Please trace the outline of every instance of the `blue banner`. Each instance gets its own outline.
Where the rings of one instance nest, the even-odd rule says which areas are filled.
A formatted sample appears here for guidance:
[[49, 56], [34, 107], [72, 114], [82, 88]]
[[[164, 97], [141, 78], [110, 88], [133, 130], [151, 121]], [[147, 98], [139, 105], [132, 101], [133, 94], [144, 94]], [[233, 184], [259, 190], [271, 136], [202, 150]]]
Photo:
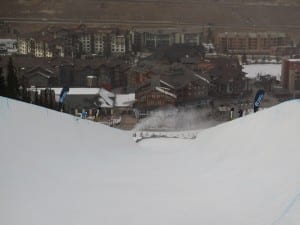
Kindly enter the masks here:
[[63, 104], [61, 103], [63, 103], [65, 98], [69, 91], [69, 87], [64, 87], [61, 92], [60, 94], [59, 103]]
[[262, 101], [265, 93], [265, 91], [261, 89], [259, 89], [256, 94], [254, 100], [254, 112], [257, 112]]

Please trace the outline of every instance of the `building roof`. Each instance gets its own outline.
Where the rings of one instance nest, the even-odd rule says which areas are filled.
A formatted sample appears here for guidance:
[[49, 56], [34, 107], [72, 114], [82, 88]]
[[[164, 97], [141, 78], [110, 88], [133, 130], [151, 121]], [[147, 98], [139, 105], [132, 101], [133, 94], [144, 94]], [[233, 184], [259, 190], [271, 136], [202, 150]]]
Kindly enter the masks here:
[[178, 89], [182, 88], [183, 87], [189, 83], [193, 81], [199, 80], [199, 79], [208, 84], [209, 84], [209, 81], [202, 75], [197, 74], [191, 70], [190, 70], [184, 66], [176, 63], [177, 64], [173, 64], [169, 71], [165, 71], [161, 76], [161, 80], [162, 80], [170, 85], [172, 85], [173, 88]]
[[155, 87], [155, 91], [156, 90], [173, 98], [177, 98], [176, 95], [168, 91], [169, 90], [161, 87]]
[[135, 101], [135, 95], [134, 93], [128, 94], [115, 94], [106, 90], [106, 89], [101, 88], [99, 92], [100, 97], [99, 98], [99, 102], [101, 103], [101, 107], [104, 108], [123, 107], [131, 107]]
[[[68, 96], [85, 95], [90, 96], [92, 95], [96, 97], [99, 96], [98, 100], [101, 104], [101, 108], [125, 107], [130, 107], [135, 101], [135, 95], [134, 93], [126, 94], [115, 94], [103, 88], [69, 88]], [[63, 88], [51, 88], [51, 90], [53, 90], [55, 94], [55, 98], [58, 102], [59, 96]], [[46, 89], [44, 88], [38, 88], [32, 87], [27, 90], [36, 91], [40, 92], [40, 91]]]
[[175, 87], [172, 85], [171, 85], [168, 83], [162, 80], [160, 80], [161, 83], [169, 87], [174, 89]]
[[[55, 57], [51, 58], [45, 57], [33, 57], [29, 55], [15, 55], [13, 56], [12, 57], [13, 65], [17, 68], [23, 68], [24, 70], [29, 69], [35, 68], [38, 66], [42, 67], [40, 68], [52, 69], [56, 68], [61, 65], [67, 65], [65, 64], [71, 65], [73, 64], [72, 59], [67, 57]], [[3, 67], [7, 66], [9, 60], [9, 56], [5, 56], [1, 58], [0, 63], [0, 67], [2, 66]]]
[[132, 105], [135, 101], [135, 94], [133, 93], [129, 94], [116, 94], [115, 105], [117, 107], [127, 107]]
[[115, 94], [110, 92], [105, 89], [101, 88], [99, 91], [99, 97], [100, 95], [99, 99], [98, 99], [101, 104], [101, 107], [104, 108], [112, 108], [114, 106], [114, 102]]
[[300, 59], [288, 59], [289, 62], [300, 62]]
[[188, 55], [190, 57], [200, 57], [202, 53], [206, 52], [205, 51], [204, 47], [202, 45], [198, 46], [192, 46], [185, 44], [176, 44], [174, 45], [158, 49], [151, 55], [148, 58], [149, 60], [163, 62], [169, 62], [171, 63], [180, 61], [180, 60]]
[[194, 77], [195, 76], [199, 78], [208, 84], [210, 84], [210, 81], [203, 76], [196, 73], [194, 73]]
[[239, 37], [237, 36], [244, 37], [248, 37], [255, 38], [260, 37], [264, 38], [273, 37], [286, 37], [288, 36], [284, 33], [280, 32], [223, 32], [225, 33], [220, 33], [219, 32], [218, 37]]
[[[68, 96], [69, 95], [98, 95], [99, 93], [99, 88], [69, 88]], [[53, 89], [56, 95], [60, 95], [62, 88], [51, 88], [52, 91]]]

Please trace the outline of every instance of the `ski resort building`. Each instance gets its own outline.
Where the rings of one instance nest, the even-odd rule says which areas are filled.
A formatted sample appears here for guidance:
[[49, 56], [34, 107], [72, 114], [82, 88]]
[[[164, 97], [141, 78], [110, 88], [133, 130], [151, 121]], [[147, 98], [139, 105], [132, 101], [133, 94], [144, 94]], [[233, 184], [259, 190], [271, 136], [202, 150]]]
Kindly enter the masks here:
[[17, 53], [17, 40], [13, 39], [0, 39], [0, 55], [11, 55]]
[[283, 88], [285, 88], [295, 97], [300, 96], [300, 59], [284, 59], [282, 63], [282, 67], [281, 80]]
[[49, 67], [48, 65], [48, 68], [40, 66], [36, 66], [36, 67], [26, 70], [22, 74], [21, 80], [21, 84], [25, 87], [32, 87], [30, 86], [39, 87], [51, 87], [57, 85], [58, 83], [57, 79], [58, 71], [57, 69]]
[[277, 32], [227, 32], [223, 33], [219, 33], [216, 38], [216, 43], [218, 50], [222, 53], [245, 54], [271, 54], [271, 48], [279, 46], [285, 46], [289, 44], [289, 37], [285, 33]]
[[141, 110], [141, 111], [145, 111], [152, 110], [157, 108], [166, 106], [171, 105], [175, 105], [177, 97], [175, 93], [175, 88], [171, 85], [161, 80], [159, 80], [159, 77], [155, 77], [154, 79], [137, 89], [135, 93], [136, 93], [136, 99], [135, 107]]
[[[116, 94], [107, 90], [103, 88], [69, 88], [69, 91], [66, 96], [64, 100], [64, 112], [72, 114], [77, 114], [78, 112], [87, 111], [89, 115], [94, 115], [97, 109], [101, 110], [106, 114], [118, 113], [120, 114], [124, 112], [128, 113], [128, 112], [132, 111], [135, 100], [135, 93], [125, 94]], [[37, 103], [35, 97], [36, 92], [38, 96], [37, 101], [41, 100], [44, 96], [41, 95], [46, 91], [54, 92], [55, 96], [55, 102], [54, 104], [58, 105], [59, 100], [62, 88], [39, 88], [33, 87], [28, 89], [30, 93], [31, 99], [33, 103]]]

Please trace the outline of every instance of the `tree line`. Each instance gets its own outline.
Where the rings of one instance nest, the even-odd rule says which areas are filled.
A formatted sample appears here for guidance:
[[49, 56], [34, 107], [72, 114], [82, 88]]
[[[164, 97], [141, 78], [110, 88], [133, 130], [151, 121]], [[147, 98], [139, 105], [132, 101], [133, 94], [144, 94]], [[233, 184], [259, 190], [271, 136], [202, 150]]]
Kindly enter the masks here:
[[8, 97], [11, 98], [15, 99], [19, 99], [22, 97], [19, 88], [18, 78], [17, 78], [15, 69], [13, 63], [12, 58], [9, 58], [9, 60], [7, 66], [7, 75], [5, 78], [3, 74], [3, 69], [1, 66], [0, 71], [0, 96]]
[[40, 91], [40, 95], [39, 95], [37, 90], [33, 92], [33, 95], [29, 92], [23, 82], [19, 82], [13, 62], [12, 58], [10, 56], [7, 66], [7, 72], [5, 77], [3, 72], [4, 72], [2, 67], [0, 67], [0, 96], [6, 97], [23, 101], [32, 103], [38, 105], [53, 109], [56, 109], [57, 107], [55, 100], [55, 95], [54, 91], [48, 88], [45, 89]]

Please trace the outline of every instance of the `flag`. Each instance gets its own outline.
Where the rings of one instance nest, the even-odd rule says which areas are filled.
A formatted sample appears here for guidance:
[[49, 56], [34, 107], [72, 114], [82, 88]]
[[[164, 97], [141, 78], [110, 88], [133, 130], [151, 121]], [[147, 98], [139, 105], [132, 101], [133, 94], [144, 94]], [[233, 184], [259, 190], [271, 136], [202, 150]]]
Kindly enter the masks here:
[[265, 92], [264, 90], [260, 89], [259, 89], [256, 94], [254, 100], [254, 112], [257, 112], [260, 105], [263, 99]]
[[65, 98], [69, 91], [69, 87], [64, 87], [61, 92], [60, 94], [59, 103], [63, 104], [61, 103], [63, 103]]

